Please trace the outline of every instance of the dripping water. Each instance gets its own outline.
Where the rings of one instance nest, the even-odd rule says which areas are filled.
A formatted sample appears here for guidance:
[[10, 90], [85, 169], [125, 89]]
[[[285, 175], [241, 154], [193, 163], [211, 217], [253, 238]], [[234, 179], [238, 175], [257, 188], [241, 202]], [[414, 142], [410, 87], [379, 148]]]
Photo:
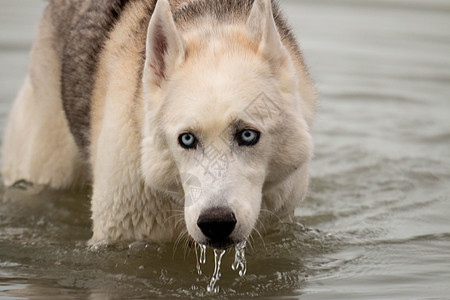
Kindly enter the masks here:
[[245, 257], [245, 253], [246, 241], [244, 241], [235, 246], [235, 259], [233, 264], [232, 265], [232, 269], [235, 271], [239, 270], [239, 274], [241, 277], [245, 275], [247, 270], [247, 266]]
[[220, 271], [221, 261], [223, 256], [225, 252], [225, 250], [218, 249], [214, 249], [214, 264], [215, 262], [214, 272], [210, 282], [207, 287], [207, 292], [218, 293], [220, 288], [215, 286], [221, 275]]
[[[221, 276], [220, 269], [223, 256], [226, 251], [221, 249], [214, 249], [214, 271], [211, 279], [207, 287], [207, 291], [211, 293], [218, 293], [219, 289], [216, 285]], [[245, 242], [240, 243], [235, 246], [235, 258], [233, 263], [231, 267], [234, 271], [238, 271], [241, 277], [245, 275], [247, 271], [247, 265], [245, 255], [246, 240]], [[206, 254], [207, 248], [205, 245], [197, 244], [194, 247], [196, 259], [196, 268], [198, 275], [202, 275], [201, 265], [204, 265], [206, 262]]]
[[[198, 275], [202, 275], [201, 264], [205, 264], [206, 262], [206, 245], [196, 244], [194, 248], [195, 249], [196, 263], [196, 268]], [[200, 250], [200, 254], [199, 256], [198, 251], [197, 246]]]

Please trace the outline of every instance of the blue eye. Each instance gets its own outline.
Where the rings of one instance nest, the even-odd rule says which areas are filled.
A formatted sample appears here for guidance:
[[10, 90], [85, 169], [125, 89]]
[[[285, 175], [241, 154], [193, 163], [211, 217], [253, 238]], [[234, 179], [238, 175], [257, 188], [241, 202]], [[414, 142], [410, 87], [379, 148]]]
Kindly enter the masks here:
[[192, 134], [188, 133], [183, 133], [185, 134], [180, 135], [178, 139], [178, 141], [181, 147], [185, 149], [192, 149], [196, 148], [197, 144], [197, 141], [196, 137]]
[[260, 132], [254, 130], [246, 129], [248, 130], [244, 130], [238, 133], [237, 138], [238, 144], [241, 146], [246, 146], [248, 147], [256, 145], [259, 142], [260, 138]]

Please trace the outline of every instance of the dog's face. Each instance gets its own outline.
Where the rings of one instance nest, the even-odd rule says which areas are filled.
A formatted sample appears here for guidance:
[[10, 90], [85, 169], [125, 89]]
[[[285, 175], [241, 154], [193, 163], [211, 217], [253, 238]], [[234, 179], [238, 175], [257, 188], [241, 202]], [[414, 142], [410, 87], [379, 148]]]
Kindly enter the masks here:
[[270, 1], [256, 1], [249, 18], [247, 24], [218, 30], [188, 31], [183, 36], [177, 31], [167, 2], [159, 0], [150, 24], [147, 45], [147, 58], [144, 74], [144, 103], [146, 112], [142, 146], [142, 169], [147, 185], [172, 194], [175, 199], [179, 193], [183, 195], [184, 215], [188, 233], [199, 243], [219, 248], [226, 248], [247, 239], [257, 222], [261, 206], [262, 195], [300, 168], [311, 156], [311, 142], [307, 125], [298, 106], [297, 78], [289, 54], [282, 44], [273, 20]]

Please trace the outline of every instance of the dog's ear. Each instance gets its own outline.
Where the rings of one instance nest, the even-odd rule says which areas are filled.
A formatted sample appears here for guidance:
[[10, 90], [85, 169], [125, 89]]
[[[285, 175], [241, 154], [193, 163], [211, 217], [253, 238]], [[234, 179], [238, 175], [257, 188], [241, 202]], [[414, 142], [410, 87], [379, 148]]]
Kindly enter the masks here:
[[184, 42], [176, 27], [168, 0], [158, 0], [149, 24], [147, 35], [146, 48], [146, 60], [144, 70], [144, 78], [147, 83], [160, 87], [175, 66], [183, 60], [185, 55], [185, 49]]
[[275, 63], [282, 58], [285, 52], [282, 43], [281, 38], [274, 19], [271, 0], [255, 0], [248, 19], [247, 22], [247, 33], [253, 41], [259, 45], [258, 52], [266, 56]]

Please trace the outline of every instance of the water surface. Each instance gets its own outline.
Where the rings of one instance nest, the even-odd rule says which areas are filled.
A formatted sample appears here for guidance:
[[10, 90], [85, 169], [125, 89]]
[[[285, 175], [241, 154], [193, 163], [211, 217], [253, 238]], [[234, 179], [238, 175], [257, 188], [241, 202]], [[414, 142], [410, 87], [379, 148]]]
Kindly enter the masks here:
[[[281, 1], [298, 37], [321, 96], [314, 132], [316, 156], [311, 166], [312, 181], [308, 198], [296, 211], [298, 223], [278, 226], [262, 240], [256, 235], [247, 254], [247, 275], [242, 278], [230, 269], [235, 253], [225, 253], [218, 298], [246, 298], [254, 296], [302, 299], [450, 299], [450, 70], [450, 3], [445, 0], [340, 1], [322, 0], [297, 1]], [[0, 202], [0, 299], [115, 299], [160, 296], [185, 298], [208, 295], [205, 288], [213, 271], [212, 251], [208, 251], [208, 261], [201, 275], [197, 275], [194, 251], [184, 244], [155, 245], [142, 243], [90, 249], [84, 244], [90, 238], [89, 192], [32, 194], [16, 189], [6, 191], [2, 188]], [[0, 128], [4, 127], [8, 110], [25, 74], [28, 54], [38, 18], [45, 6], [45, 2], [24, 0], [2, 0], [0, 15]]]

